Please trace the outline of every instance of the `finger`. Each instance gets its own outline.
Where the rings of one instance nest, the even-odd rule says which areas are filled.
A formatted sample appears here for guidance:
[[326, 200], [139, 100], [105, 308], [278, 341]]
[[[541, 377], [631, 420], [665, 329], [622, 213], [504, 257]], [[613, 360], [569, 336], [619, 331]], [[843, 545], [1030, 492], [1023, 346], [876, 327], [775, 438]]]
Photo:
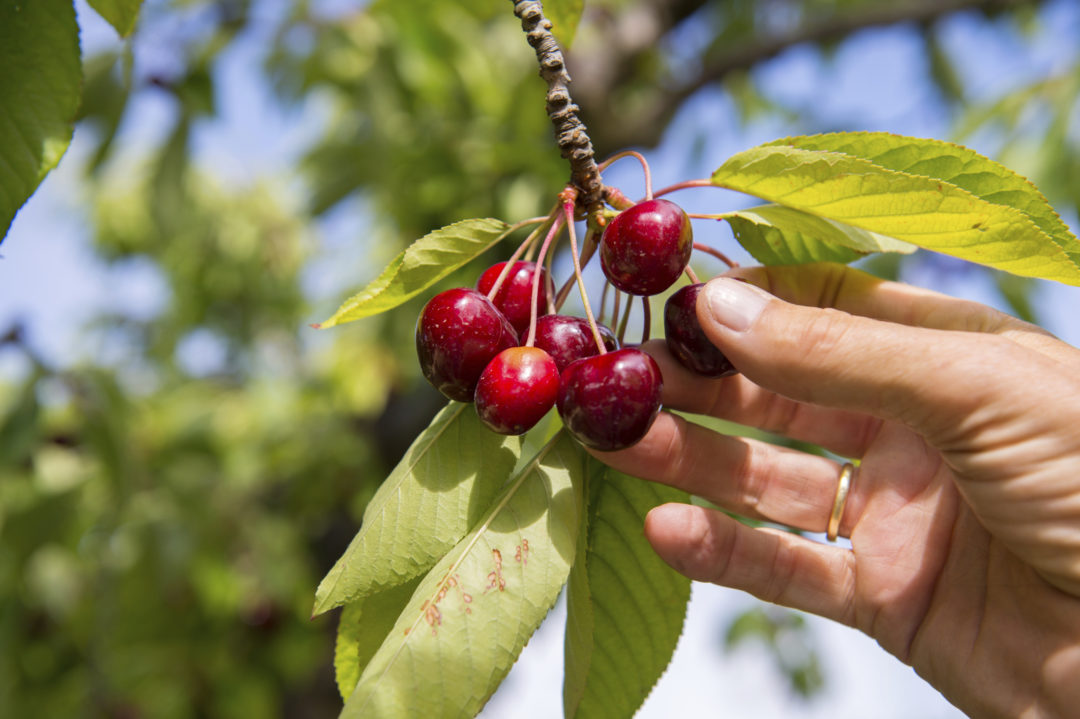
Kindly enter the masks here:
[[[746, 517], [769, 521], [812, 532], [825, 532], [840, 476], [840, 464], [830, 459], [750, 439], [723, 435], [669, 413], [662, 413], [642, 440], [628, 449], [615, 452], [592, 452], [604, 463], [628, 474], [682, 489]], [[869, 486], [864, 482], [855, 482], [848, 499], [840, 532], [845, 537], [857, 521]]]
[[975, 422], [995, 421], [1024, 408], [1033, 409], [1030, 388], [1019, 382], [1001, 382], [1020, 368], [1033, 368], [1053, 361], [997, 335], [906, 326], [853, 315], [831, 308], [808, 307], [785, 302], [746, 282], [722, 277], [711, 280], [698, 297], [698, 316], [705, 334], [753, 383], [799, 401], [899, 420], [941, 445], [970, 431]]
[[655, 358], [664, 377], [663, 402], [665, 407], [723, 419], [819, 446], [844, 457], [861, 457], [879, 429], [882, 420], [865, 414], [799, 402], [760, 387], [741, 374], [718, 379], [705, 379], [685, 367], [670, 354], [663, 340], [646, 342], [641, 348]]
[[830, 262], [797, 266], [771, 266], [739, 267], [724, 274], [729, 277], [739, 277], [767, 290], [771, 294], [791, 303], [817, 307], [832, 307], [848, 313], [908, 326], [947, 330], [996, 334], [1070, 365], [1080, 367], [1080, 353], [1045, 330], [980, 303], [951, 297], [937, 292], [903, 283], [887, 281], [847, 266]]
[[746, 591], [763, 600], [810, 612], [852, 626], [854, 626], [855, 584], [855, 556], [848, 550], [821, 544], [790, 533], [777, 530], [751, 528], [717, 511], [689, 505], [667, 504], [652, 509], [645, 519], [645, 533], [657, 554], [675, 569], [694, 580], [705, 581]]

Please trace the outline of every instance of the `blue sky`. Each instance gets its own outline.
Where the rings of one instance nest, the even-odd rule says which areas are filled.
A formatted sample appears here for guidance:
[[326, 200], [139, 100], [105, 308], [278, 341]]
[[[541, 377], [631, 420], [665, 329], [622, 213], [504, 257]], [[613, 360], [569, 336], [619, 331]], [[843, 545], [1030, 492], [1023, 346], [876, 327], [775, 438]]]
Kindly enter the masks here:
[[[767, 655], [749, 648], [721, 660], [717, 652], [723, 627], [753, 601], [739, 593], [698, 585], [676, 661], [640, 716], [667, 717], [676, 706], [689, 714], [802, 718], [861, 716], [932, 719], [961, 716], [910, 671], [857, 632], [816, 620], [809, 625], [825, 662], [826, 694], [810, 704], [799, 703], [777, 680]], [[25, 322], [31, 343], [53, 361], [64, 365], [109, 349], [87, 345], [81, 326], [100, 309], [121, 309], [150, 317], [167, 299], [153, 268], [133, 262], [108, 268], [90, 253], [78, 171], [87, 147], [80, 130], [66, 158], [17, 217], [0, 253], [0, 332], [17, 320]], [[830, 60], [811, 48], [795, 47], [760, 68], [756, 76], [771, 97], [811, 110], [823, 129], [873, 129], [948, 139], [951, 127], [934, 90], [922, 82], [923, 52], [910, 29], [866, 31], [843, 45]], [[268, 2], [263, 20], [222, 59], [218, 67], [221, 118], [198, 128], [196, 150], [200, 163], [228, 182], [243, 184], [268, 176], [287, 183], [291, 166], [327, 110], [316, 102], [300, 108], [280, 109], [258, 79], [257, 66], [264, 40], [283, 4]], [[945, 23], [940, 32], [973, 97], [990, 100], [1028, 80], [1058, 73], [1076, 63], [1080, 36], [1080, 3], [1059, 0], [1046, 6], [1035, 44], [1021, 41], [1005, 26], [962, 15]], [[719, 91], [705, 91], [688, 103], [657, 150], [648, 153], [657, 186], [707, 174], [734, 152], [792, 131], [779, 121], [742, 124], [729, 98]], [[318, 226], [322, 247], [307, 274], [315, 321], [375, 272], [362, 266], [363, 249], [354, 243], [369, 221], [362, 201], [345, 204]], [[561, 671], [561, 630], [556, 619], [541, 630], [484, 716], [491, 718], [549, 716], [557, 712]], [[1047, 327], [1070, 343], [1080, 346], [1080, 324], [1073, 309], [1080, 304], [1080, 289], [1041, 282], [1036, 298]], [[150, 92], [139, 100], [121, 139], [137, 152], [167, 126], [171, 111], [168, 99]], [[114, 34], [79, 0], [86, 49], [104, 48], [116, 42]], [[965, 275], [934, 287], [949, 293], [997, 303], [985, 279]], [[717, 202], [736, 206], [744, 200], [706, 190], [679, 195], [688, 209], [717, 211]], [[632, 161], [615, 165], [604, 178], [632, 195], [641, 191], [640, 174]], [[157, 38], [141, 38], [135, 48], [141, 63], [169, 61]], [[25, 369], [11, 353], [0, 353], [0, 377], [17, 375]], [[998, 138], [989, 133], [971, 138], [974, 149], [996, 155]], [[914, 282], [939, 283], [943, 277], [928, 270], [911, 275]], [[325, 5], [333, 10], [358, 4], [339, 0]], [[687, 137], [705, 138], [690, 155]], [[704, 235], [723, 231], [706, 225], [698, 230]], [[1066, 220], [1076, 231], [1078, 218], [1068, 214]]]

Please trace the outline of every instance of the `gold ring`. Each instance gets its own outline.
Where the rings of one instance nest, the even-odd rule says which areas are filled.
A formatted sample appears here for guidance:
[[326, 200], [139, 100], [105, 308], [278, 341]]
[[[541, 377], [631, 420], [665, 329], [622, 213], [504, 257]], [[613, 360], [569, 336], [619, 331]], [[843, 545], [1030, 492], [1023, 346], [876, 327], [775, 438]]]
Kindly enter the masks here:
[[853, 481], [856, 467], [851, 463], [845, 463], [841, 469], [831, 512], [828, 522], [826, 535], [829, 542], [833, 542], [837, 539], [840, 525], [846, 503]]

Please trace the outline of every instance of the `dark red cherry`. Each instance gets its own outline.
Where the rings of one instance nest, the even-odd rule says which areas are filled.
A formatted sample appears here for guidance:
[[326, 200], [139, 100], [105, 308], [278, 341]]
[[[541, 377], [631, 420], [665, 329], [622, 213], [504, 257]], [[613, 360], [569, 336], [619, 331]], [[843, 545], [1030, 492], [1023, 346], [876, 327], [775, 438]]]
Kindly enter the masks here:
[[[532, 295], [533, 273], [537, 266], [534, 262], [517, 261], [513, 265], [493, 299], [495, 306], [503, 312], [519, 334], [523, 335], [530, 323], [530, 302]], [[547, 314], [548, 300], [555, 294], [553, 283], [545, 268], [540, 267], [540, 284], [538, 288], [537, 309], [537, 316]], [[480, 277], [477, 284], [478, 291], [485, 295], [489, 293], [507, 263], [500, 262], [485, 270]]]
[[534, 426], [554, 406], [559, 386], [559, 373], [554, 359], [544, 350], [534, 347], [514, 347], [502, 351], [490, 362], [481, 375], [475, 391], [475, 407], [481, 421], [494, 432], [511, 435], [522, 434]]
[[500, 351], [518, 345], [517, 333], [502, 313], [482, 294], [470, 288], [458, 288], [445, 291], [433, 297], [421, 311], [416, 328], [416, 346], [422, 373], [437, 389], [450, 399], [466, 402], [472, 402], [477, 381], [487, 365]]
[[617, 215], [604, 230], [600, 245], [601, 265], [606, 276], [618, 289], [634, 295], [654, 295], [667, 289], [677, 280], [688, 264], [693, 247], [692, 229], [689, 217], [678, 205], [663, 199], [640, 202]]
[[[573, 361], [598, 354], [598, 349], [587, 320], [583, 318], [560, 315], [546, 315], [539, 318], [536, 326], [535, 345], [550, 354], [561, 372]], [[606, 349], [612, 351], [618, 348], [618, 342], [613, 332], [603, 325], [597, 325]]]
[[574, 437], [587, 446], [604, 451], [612, 451], [632, 446], [646, 434], [660, 409], [661, 402], [662, 378], [659, 368], [651, 357], [638, 349], [625, 348], [579, 360], [569, 365], [561, 376], [557, 407], [564, 424]]
[[736, 370], [728, 359], [706, 336], [699, 322], [696, 311], [696, 300], [704, 284], [692, 284], [681, 288], [669, 297], [665, 305], [664, 322], [667, 347], [680, 363], [697, 374], [715, 378], [734, 374]]

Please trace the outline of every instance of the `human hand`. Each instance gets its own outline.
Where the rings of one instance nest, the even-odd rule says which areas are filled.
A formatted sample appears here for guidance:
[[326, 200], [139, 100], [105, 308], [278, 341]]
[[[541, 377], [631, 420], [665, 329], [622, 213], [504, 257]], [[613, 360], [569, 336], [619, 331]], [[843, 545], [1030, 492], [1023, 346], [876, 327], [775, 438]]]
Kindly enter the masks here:
[[[1080, 352], [1035, 327], [984, 306], [876, 278], [840, 265], [797, 267], [742, 268], [710, 282], [698, 301], [698, 314], [706, 333], [742, 373], [719, 380], [702, 379], [681, 367], [658, 341], [642, 346], [662, 365], [665, 407], [727, 419], [811, 443], [860, 463], [838, 530], [852, 541], [850, 550], [775, 529], [749, 527], [718, 511], [688, 505], [663, 505], [646, 518], [645, 533], [659, 555], [688, 577], [745, 590], [765, 600], [812, 612], [862, 630], [915, 670], [962, 710], [975, 717], [1074, 717], [1080, 706]], [[684, 489], [736, 513], [812, 532], [823, 532], [832, 509], [841, 465], [837, 461], [752, 440], [722, 435], [664, 412], [641, 443], [620, 452], [594, 454], [619, 470]]]

